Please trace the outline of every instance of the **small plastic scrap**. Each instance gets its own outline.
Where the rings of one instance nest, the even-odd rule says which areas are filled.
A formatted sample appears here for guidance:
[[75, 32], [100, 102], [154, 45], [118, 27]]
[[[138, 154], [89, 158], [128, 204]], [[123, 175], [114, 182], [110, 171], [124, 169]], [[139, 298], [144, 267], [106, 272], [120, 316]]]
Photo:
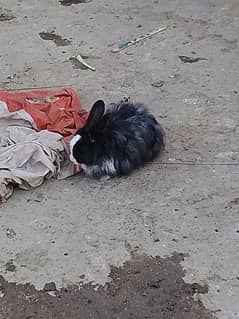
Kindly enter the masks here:
[[138, 38], [134, 39], [134, 40], [119, 44], [118, 48], [113, 48], [111, 51], [111, 52], [116, 53], [133, 45], [137, 44], [137, 43], [153, 36], [160, 32], [164, 31], [168, 27], [162, 27], [158, 29], [151, 32], [151, 33], [143, 35]]

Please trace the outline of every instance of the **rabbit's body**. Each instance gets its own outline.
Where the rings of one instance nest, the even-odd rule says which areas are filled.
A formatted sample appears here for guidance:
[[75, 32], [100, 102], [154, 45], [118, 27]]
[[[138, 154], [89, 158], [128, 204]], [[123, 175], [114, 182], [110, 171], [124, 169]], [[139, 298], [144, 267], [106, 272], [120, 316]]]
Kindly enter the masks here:
[[156, 157], [164, 147], [164, 134], [161, 127], [152, 114], [150, 114], [142, 104], [126, 102], [121, 102], [117, 104], [111, 104], [105, 113], [104, 101], [97, 101], [92, 108], [85, 126], [78, 131], [70, 143], [71, 155], [71, 160], [80, 165], [87, 175], [95, 177], [110, 176], [110, 177], [127, 175], [134, 169], [146, 162]]

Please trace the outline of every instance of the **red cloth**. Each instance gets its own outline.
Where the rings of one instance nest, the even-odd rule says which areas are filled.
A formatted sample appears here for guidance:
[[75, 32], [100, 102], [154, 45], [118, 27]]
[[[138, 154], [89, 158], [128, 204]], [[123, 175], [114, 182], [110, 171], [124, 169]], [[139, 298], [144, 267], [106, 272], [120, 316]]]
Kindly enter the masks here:
[[88, 116], [88, 112], [81, 107], [79, 99], [75, 91], [70, 88], [64, 88], [58, 91], [50, 90], [36, 90], [24, 92], [14, 92], [0, 91], [0, 101], [4, 101], [7, 105], [9, 111], [13, 112], [21, 110], [25, 110], [32, 118], [36, 127], [39, 131], [44, 129], [61, 134], [67, 142], [79, 127], [83, 126]]

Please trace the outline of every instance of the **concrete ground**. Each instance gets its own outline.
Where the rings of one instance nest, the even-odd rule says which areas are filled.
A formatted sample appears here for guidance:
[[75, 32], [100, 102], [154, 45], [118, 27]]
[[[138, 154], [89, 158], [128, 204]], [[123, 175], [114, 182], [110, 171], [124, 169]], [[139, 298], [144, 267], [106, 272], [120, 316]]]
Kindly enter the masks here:
[[[174, 271], [174, 275], [182, 265], [184, 285], [195, 283], [208, 287], [208, 291], [194, 295], [192, 299], [199, 298], [198, 304], [205, 309], [198, 317], [192, 312], [190, 318], [208, 318], [207, 311], [218, 318], [229, 319], [239, 318], [239, 162], [239, 63], [238, 54], [239, 0], [155, 0], [134, 0], [70, 1], [66, 6], [56, 0], [16, 0], [6, 1], [0, 0], [0, 87], [4, 89], [18, 89], [40, 87], [73, 86], [79, 94], [83, 106], [89, 108], [95, 99], [102, 98], [108, 102], [120, 100], [123, 95], [147, 103], [164, 127], [167, 135], [167, 147], [161, 159], [166, 164], [162, 165], [159, 160], [142, 168], [127, 178], [116, 179], [105, 182], [93, 181], [79, 176], [63, 181], [50, 181], [34, 191], [16, 191], [11, 199], [0, 207], [0, 273], [5, 291], [0, 292], [0, 318], [6, 318], [6, 309], [11, 309], [7, 319], [63, 318], [48, 310], [48, 316], [35, 312], [29, 314], [30, 300], [19, 317], [19, 308], [13, 308], [16, 299], [7, 298], [7, 283], [25, 284], [30, 281], [35, 287], [35, 295], [49, 282], [55, 282], [57, 289], [92, 282], [103, 285], [109, 280], [110, 266], [121, 267], [135, 252], [141, 256], [159, 256], [162, 263], [178, 254], [185, 255]], [[112, 45], [129, 40], [162, 26], [168, 26], [167, 30], [144, 42], [119, 53], [111, 53]], [[88, 56], [87, 61], [96, 68], [96, 72], [77, 68], [69, 58], [79, 53]], [[192, 63], [184, 63], [178, 56], [198, 57], [207, 59]], [[81, 318], [124, 318], [120, 315], [93, 316], [88, 314]], [[161, 318], [189, 318], [179, 311], [173, 316], [163, 314]], [[134, 318], [159, 318], [154, 316], [144, 316], [139, 313]], [[69, 311], [65, 318], [80, 318]], [[205, 163], [208, 165], [184, 165], [189, 161], [195, 163]], [[151, 85], [164, 80], [163, 87]], [[125, 309], [124, 319], [131, 318]], [[49, 35], [53, 30], [58, 37]], [[167, 287], [176, 282], [172, 280]]]

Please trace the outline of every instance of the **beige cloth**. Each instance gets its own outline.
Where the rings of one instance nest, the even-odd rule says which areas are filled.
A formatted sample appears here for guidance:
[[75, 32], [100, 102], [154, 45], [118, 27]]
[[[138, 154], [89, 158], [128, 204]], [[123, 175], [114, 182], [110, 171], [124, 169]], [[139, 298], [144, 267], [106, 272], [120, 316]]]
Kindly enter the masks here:
[[34, 188], [42, 184], [44, 180], [54, 177], [61, 178], [65, 178], [73, 174], [73, 165], [69, 161], [68, 151], [61, 135], [57, 133], [46, 131], [48, 130], [36, 131], [34, 127], [34, 122], [29, 114], [22, 110], [15, 112], [9, 112], [5, 103], [0, 101], [0, 202], [4, 202], [12, 195], [15, 186], [24, 189]]

